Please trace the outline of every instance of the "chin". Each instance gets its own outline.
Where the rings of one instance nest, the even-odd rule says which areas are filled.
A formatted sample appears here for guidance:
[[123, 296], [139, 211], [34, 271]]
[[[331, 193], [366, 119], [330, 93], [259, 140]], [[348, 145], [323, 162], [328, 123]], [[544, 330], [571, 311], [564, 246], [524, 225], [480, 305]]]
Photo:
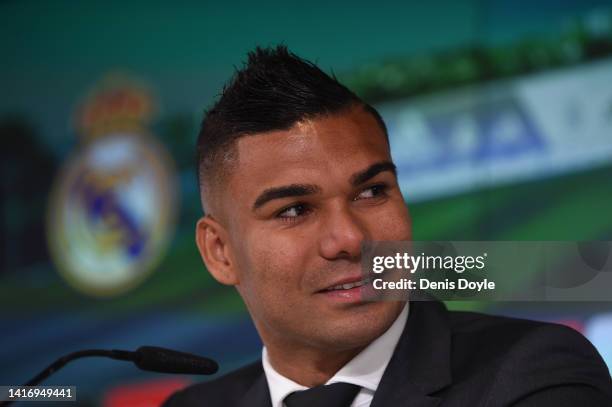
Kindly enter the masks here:
[[322, 317], [318, 319], [319, 325], [316, 333], [322, 346], [332, 349], [343, 350], [366, 346], [385, 332], [393, 323], [401, 311], [404, 303], [398, 302], [377, 302], [373, 303], [368, 303], [358, 307], [345, 311], [342, 316], [336, 316], [326, 319]]

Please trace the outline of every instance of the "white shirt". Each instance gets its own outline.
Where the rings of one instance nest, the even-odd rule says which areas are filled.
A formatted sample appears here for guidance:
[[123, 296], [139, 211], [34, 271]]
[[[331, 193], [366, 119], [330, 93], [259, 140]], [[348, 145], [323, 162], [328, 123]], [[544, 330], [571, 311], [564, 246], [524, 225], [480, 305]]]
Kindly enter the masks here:
[[[350, 407], [369, 407], [374, 395], [406, 324], [409, 310], [409, 303], [406, 304], [402, 311], [388, 330], [370, 344], [336, 373], [326, 384], [330, 384], [338, 382], [352, 383], [362, 388], [352, 403]], [[272, 403], [272, 407], [286, 407], [282, 400], [292, 392], [308, 389], [307, 388], [287, 378], [276, 371], [271, 365], [265, 346], [262, 351], [262, 364], [269, 388]]]

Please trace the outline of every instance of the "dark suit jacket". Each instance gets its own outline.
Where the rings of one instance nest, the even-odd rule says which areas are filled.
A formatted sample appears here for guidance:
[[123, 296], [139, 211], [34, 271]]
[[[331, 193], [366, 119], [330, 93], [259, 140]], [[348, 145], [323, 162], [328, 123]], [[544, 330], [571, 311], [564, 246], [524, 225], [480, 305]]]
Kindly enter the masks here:
[[[407, 324], [372, 402], [372, 407], [397, 406], [415, 407], [452, 406], [578, 406], [583, 407], [612, 406], [612, 383], [609, 372], [597, 351], [581, 334], [565, 326], [466, 312], [449, 312], [440, 302], [412, 302]], [[193, 406], [212, 407], [220, 406], [267, 407], [271, 405], [269, 392], [261, 361], [252, 364], [212, 381], [193, 385], [171, 396], [163, 407]]]

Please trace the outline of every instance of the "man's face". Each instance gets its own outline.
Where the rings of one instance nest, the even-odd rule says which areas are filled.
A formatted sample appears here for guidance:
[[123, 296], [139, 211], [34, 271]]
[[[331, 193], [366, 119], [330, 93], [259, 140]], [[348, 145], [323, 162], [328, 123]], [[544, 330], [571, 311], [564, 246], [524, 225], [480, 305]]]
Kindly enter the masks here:
[[365, 240], [407, 240], [411, 238], [411, 227], [408, 213], [397, 183], [384, 133], [372, 115], [358, 106], [342, 113], [301, 122], [286, 131], [275, 131], [240, 138], [237, 143], [237, 164], [231, 170], [226, 190], [221, 192], [224, 217], [223, 223], [228, 237], [227, 248], [237, 282], [236, 287], [243, 298], [263, 340], [269, 346], [273, 342], [333, 350], [344, 350], [366, 345], [386, 330], [397, 316], [403, 304], [392, 302], [365, 302], [361, 300], [363, 287], [328, 291], [332, 287], [361, 280], [361, 243]]

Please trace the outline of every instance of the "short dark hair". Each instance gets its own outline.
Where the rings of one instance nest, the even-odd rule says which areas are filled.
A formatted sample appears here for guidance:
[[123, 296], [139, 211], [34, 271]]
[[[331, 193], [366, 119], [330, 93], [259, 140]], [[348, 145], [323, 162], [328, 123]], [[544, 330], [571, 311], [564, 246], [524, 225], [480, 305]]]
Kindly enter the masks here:
[[385, 125], [378, 112], [338, 81], [334, 75], [328, 75], [314, 64], [299, 57], [288, 50], [286, 46], [280, 45], [275, 47], [264, 48], [258, 47], [253, 51], [248, 53], [248, 61], [242, 69], [236, 71], [230, 81], [225, 85], [217, 102], [205, 113], [197, 141], [197, 169], [198, 181], [204, 206], [204, 196], [209, 194], [209, 190], [227, 169], [228, 161], [233, 158], [233, 149], [236, 140], [244, 136], [265, 132], [290, 129], [296, 122], [322, 116], [338, 113], [354, 106], [359, 105], [372, 114], [381, 126], [386, 136], [387, 132]]

